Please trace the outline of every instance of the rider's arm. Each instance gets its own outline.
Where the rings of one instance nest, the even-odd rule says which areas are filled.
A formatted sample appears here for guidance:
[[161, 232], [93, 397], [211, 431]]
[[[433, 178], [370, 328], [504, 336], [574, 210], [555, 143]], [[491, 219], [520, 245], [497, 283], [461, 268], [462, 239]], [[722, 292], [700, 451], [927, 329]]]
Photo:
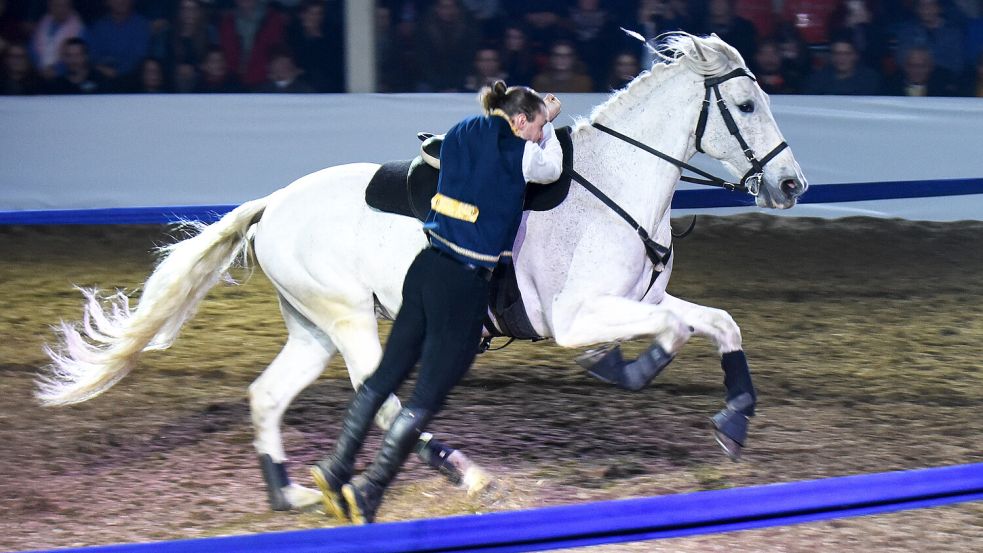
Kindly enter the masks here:
[[532, 182], [544, 184], [554, 182], [559, 178], [562, 171], [562, 150], [554, 130], [552, 123], [546, 123], [543, 128], [543, 139], [538, 143], [526, 141], [522, 162], [523, 175], [527, 182]]

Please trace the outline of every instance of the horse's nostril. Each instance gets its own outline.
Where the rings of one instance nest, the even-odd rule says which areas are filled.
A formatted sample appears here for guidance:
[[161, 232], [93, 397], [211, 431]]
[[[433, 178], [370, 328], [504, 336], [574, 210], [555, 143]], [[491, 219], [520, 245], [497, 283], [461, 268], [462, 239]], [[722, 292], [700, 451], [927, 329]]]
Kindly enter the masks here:
[[794, 179], [787, 179], [782, 182], [782, 189], [788, 194], [792, 196], [797, 196], [800, 194], [800, 190], [798, 186], [798, 182]]

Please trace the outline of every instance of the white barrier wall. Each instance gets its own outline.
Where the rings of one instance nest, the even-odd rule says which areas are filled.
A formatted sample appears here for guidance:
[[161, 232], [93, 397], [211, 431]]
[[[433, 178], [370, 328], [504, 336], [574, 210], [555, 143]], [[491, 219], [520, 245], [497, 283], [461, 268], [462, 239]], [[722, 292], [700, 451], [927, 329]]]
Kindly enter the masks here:
[[[411, 94], [349, 94], [345, 95], [193, 95], [0, 98], [0, 211], [191, 205], [236, 204], [266, 194], [307, 173], [331, 165], [357, 161], [379, 162], [412, 157], [419, 145], [414, 133], [421, 130], [442, 132], [459, 119], [478, 109], [473, 95]], [[834, 184], [983, 178], [983, 100], [970, 98], [929, 98], [776, 96], [772, 100], [772, 110], [811, 184]], [[983, 194], [951, 197], [801, 205], [786, 215], [831, 217], [865, 215], [934, 220], [983, 219]], [[565, 94], [561, 125], [571, 122], [573, 116], [584, 116], [607, 96], [595, 94]], [[699, 154], [693, 164], [725, 174], [717, 163]], [[744, 208], [721, 208], [703, 211], [722, 214], [748, 210]]]

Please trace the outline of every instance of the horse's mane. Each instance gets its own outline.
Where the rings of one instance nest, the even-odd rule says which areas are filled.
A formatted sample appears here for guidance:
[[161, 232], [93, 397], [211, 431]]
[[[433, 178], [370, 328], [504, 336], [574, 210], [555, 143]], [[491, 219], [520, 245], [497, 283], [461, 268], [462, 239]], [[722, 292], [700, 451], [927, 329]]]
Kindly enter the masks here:
[[701, 37], [680, 31], [661, 34], [647, 43], [652, 52], [663, 61], [654, 63], [650, 70], [643, 71], [624, 88], [613, 93], [609, 99], [592, 110], [589, 120], [594, 121], [603, 113], [627, 103], [629, 98], [633, 98], [640, 94], [644, 95], [647, 90], [643, 90], [661, 81], [667, 71], [676, 66], [685, 66], [699, 75], [707, 77], [719, 76], [725, 73], [731, 65], [735, 64], [742, 68], [747, 66], [738, 51], [714, 34]]

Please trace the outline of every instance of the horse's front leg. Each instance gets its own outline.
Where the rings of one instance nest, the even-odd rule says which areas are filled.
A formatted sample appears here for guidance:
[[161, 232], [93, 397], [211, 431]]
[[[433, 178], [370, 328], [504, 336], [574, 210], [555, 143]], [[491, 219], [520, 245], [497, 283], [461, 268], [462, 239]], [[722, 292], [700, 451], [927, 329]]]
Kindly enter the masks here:
[[716, 438], [727, 454], [735, 461], [739, 457], [741, 449], [745, 444], [749, 417], [753, 416], [756, 403], [756, 395], [747, 361], [742, 346], [742, 338], [740, 329], [729, 313], [723, 310], [699, 305], [666, 294], [659, 304], [678, 316], [693, 329], [695, 334], [707, 337], [715, 344], [720, 354], [726, 392], [726, 407], [712, 418]]
[[658, 305], [642, 303], [615, 296], [598, 296], [580, 301], [559, 297], [555, 303], [553, 313], [555, 341], [564, 347], [576, 347], [590, 344], [612, 342], [642, 336], [652, 336], [652, 344], [648, 351], [634, 362], [624, 362], [618, 348], [593, 350], [578, 358], [578, 362], [592, 374], [602, 380], [632, 391], [638, 391], [644, 387], [669, 364], [675, 355], [690, 337], [692, 330], [684, 321], [673, 312]]

